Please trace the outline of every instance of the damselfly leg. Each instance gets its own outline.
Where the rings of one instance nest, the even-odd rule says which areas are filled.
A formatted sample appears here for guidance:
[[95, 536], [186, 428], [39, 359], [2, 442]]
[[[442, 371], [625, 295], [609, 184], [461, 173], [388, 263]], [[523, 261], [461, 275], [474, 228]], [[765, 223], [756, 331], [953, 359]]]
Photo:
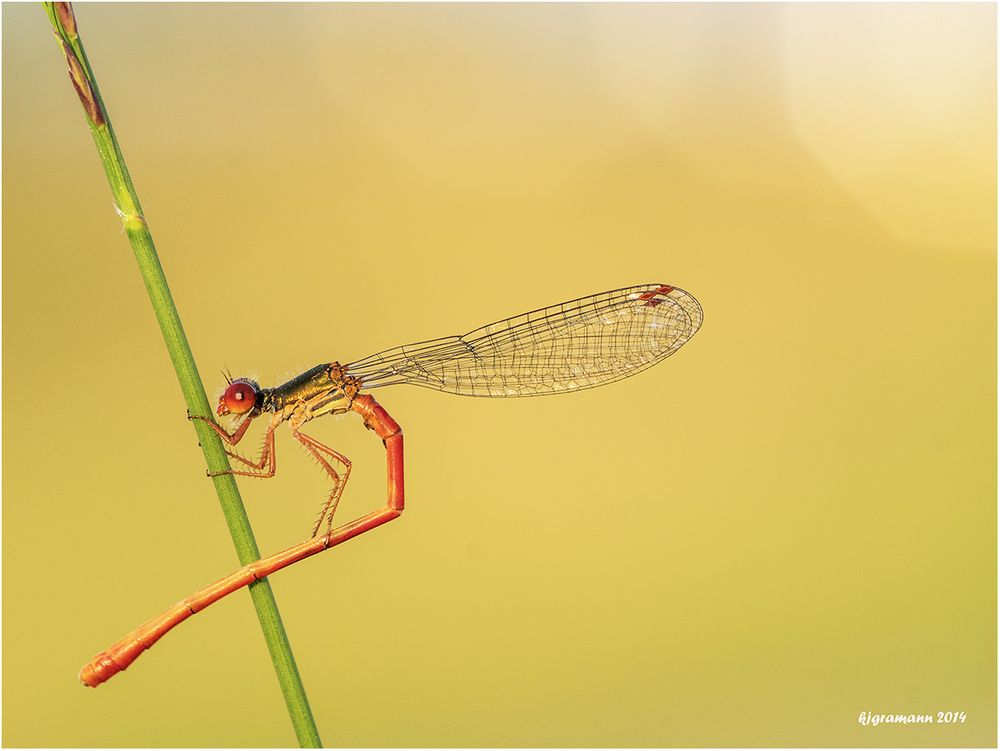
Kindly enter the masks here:
[[[207, 472], [209, 477], [219, 476], [228, 474], [259, 478], [269, 478], [274, 476], [276, 469], [276, 465], [274, 445], [274, 431], [282, 421], [279, 415], [275, 415], [268, 426], [264, 439], [260, 458], [256, 462], [233, 451], [226, 450], [227, 456], [250, 468], [252, 471], [233, 469], [216, 472]], [[252, 420], [245, 417], [232, 434], [209, 418], [189, 414], [189, 419], [202, 421], [211, 427], [220, 437], [224, 442], [231, 446], [237, 445], [242, 439], [248, 427]]]
[[[313, 438], [299, 432], [293, 424], [292, 431], [293, 437], [300, 442], [309, 454], [314, 458], [333, 480], [334, 486], [315, 523], [311, 536], [316, 536], [325, 519], [328, 533], [332, 528], [333, 517], [342, 494], [350, 475], [351, 467], [351, 462], [347, 457]], [[330, 460], [339, 464], [342, 469], [342, 474], [337, 472]]]

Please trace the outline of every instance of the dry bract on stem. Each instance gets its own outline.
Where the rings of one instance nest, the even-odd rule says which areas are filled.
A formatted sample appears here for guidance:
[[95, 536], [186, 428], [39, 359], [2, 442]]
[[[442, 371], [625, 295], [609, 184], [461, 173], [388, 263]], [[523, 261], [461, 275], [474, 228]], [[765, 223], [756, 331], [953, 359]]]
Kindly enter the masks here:
[[71, 3], [62, 2], [58, 2], [53, 4], [54, 9], [59, 21], [67, 35], [70, 39], [74, 39], [78, 36], [77, 31], [75, 15]]
[[91, 122], [97, 127], [105, 125], [105, 119], [99, 103], [82, 66], [73, 49], [65, 42], [60, 40], [67, 62], [71, 81]]

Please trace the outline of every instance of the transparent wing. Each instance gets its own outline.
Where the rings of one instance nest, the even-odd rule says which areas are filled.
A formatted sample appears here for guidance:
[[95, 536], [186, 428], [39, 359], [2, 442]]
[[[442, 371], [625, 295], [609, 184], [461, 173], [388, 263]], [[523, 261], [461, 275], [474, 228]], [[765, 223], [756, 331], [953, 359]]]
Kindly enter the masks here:
[[648, 284], [613, 290], [529, 312], [484, 326], [466, 334], [406, 345], [380, 352], [346, 366], [348, 374], [360, 378], [365, 389], [405, 383], [462, 395], [496, 397], [515, 397], [553, 394], [590, 388], [622, 379], [642, 371], [674, 353], [698, 331], [703, 319], [702, 307], [690, 293], [670, 285]]

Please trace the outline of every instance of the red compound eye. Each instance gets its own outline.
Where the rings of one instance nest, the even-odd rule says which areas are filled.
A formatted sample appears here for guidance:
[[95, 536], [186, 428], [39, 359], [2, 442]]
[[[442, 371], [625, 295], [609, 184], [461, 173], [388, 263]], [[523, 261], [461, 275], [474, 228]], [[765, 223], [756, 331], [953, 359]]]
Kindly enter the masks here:
[[220, 416], [231, 413], [241, 415], [251, 411], [255, 406], [257, 398], [257, 389], [250, 383], [237, 381], [230, 384], [220, 398], [217, 413]]

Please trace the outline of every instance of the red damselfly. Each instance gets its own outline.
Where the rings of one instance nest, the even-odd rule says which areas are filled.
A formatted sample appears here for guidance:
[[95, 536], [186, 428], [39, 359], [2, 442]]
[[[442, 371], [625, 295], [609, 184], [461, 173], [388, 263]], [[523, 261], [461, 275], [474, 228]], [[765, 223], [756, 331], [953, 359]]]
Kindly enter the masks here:
[[[269, 415], [261, 456], [255, 460], [227, 451], [238, 467], [226, 473], [254, 477], [273, 477], [275, 470], [274, 432], [281, 423], [289, 423], [292, 435], [318, 462], [335, 484], [314, 526], [312, 539], [250, 564], [198, 592], [133, 631], [97, 656], [81, 671], [80, 678], [87, 686], [96, 686], [125, 668], [173, 627], [223, 597], [296, 562], [334, 546], [398, 517], [404, 508], [403, 440], [400, 426], [367, 391], [404, 383], [466, 396], [497, 397], [542, 396], [582, 390], [614, 382], [643, 371], [673, 354], [697, 332], [703, 320], [701, 305], [689, 292], [666, 284], [645, 284], [604, 292], [501, 320], [464, 334], [393, 348], [345, 365], [334, 362], [319, 365], [272, 389], [245, 378], [230, 380], [218, 403], [217, 416], [232, 416], [237, 420], [232, 433], [205, 416], [191, 416], [208, 423], [230, 447], [239, 443], [254, 418]], [[322, 415], [355, 412], [382, 441], [387, 453], [388, 494], [385, 506], [335, 528], [332, 518], [352, 468], [348, 458], [300, 431], [304, 424]]]

